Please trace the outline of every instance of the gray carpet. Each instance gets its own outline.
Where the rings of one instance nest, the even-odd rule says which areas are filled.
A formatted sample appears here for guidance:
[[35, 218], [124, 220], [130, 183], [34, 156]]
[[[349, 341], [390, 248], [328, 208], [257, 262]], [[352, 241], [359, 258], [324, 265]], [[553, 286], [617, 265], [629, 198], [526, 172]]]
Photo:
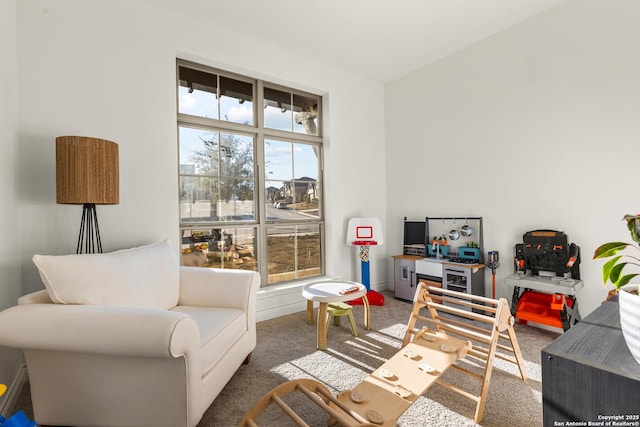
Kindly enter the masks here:
[[[290, 379], [311, 378], [324, 383], [334, 394], [354, 387], [399, 350], [411, 309], [411, 304], [395, 300], [390, 292], [385, 292], [385, 306], [371, 306], [372, 331], [363, 330], [363, 306], [355, 306], [354, 311], [360, 334], [358, 338], [352, 336], [345, 317], [340, 327], [330, 326], [327, 352], [316, 350], [316, 328], [306, 323], [304, 311], [259, 323], [257, 327], [258, 342], [249, 365], [242, 365], [222, 392], [205, 413], [198, 427], [219, 427], [235, 426], [260, 397], [276, 386]], [[525, 325], [516, 325], [516, 332], [525, 361], [528, 378], [526, 382], [521, 380], [516, 366], [499, 359], [495, 360], [482, 426], [542, 426], [540, 350], [556, 338], [559, 334]], [[444, 387], [436, 384], [414, 403], [410, 409], [399, 419], [397, 425], [401, 427], [447, 426], [474, 426], [475, 403]], [[313, 404], [296, 398], [288, 398], [288, 402], [312, 426], [326, 426], [326, 415]], [[450, 369], [442, 378], [477, 395], [480, 382]], [[295, 425], [273, 405], [259, 420], [261, 426], [269, 427]], [[16, 410], [24, 409], [27, 414], [31, 414], [27, 387]]]

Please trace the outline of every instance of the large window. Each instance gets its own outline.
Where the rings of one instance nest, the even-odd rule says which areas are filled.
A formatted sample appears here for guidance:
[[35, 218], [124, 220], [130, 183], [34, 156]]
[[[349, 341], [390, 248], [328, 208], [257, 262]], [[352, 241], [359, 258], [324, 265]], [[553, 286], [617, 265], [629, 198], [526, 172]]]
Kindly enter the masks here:
[[322, 197], [322, 162], [321, 97], [292, 89], [179, 60], [177, 64], [180, 229], [182, 242], [182, 264], [196, 266], [255, 270], [262, 274], [264, 284], [273, 284], [322, 274], [324, 269]]

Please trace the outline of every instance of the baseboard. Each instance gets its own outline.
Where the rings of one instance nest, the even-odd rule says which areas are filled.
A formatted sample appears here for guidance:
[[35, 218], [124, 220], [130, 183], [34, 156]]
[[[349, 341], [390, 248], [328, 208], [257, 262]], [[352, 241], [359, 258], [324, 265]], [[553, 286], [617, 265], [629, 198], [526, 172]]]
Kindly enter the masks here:
[[259, 322], [295, 313], [305, 311], [306, 309], [306, 302], [303, 301], [299, 303], [276, 307], [259, 311], [256, 315], [256, 321]]
[[26, 364], [22, 364], [18, 370], [12, 382], [8, 387], [4, 399], [0, 405], [0, 413], [9, 416], [13, 414], [15, 406], [18, 400], [23, 387], [28, 380], [28, 374]]

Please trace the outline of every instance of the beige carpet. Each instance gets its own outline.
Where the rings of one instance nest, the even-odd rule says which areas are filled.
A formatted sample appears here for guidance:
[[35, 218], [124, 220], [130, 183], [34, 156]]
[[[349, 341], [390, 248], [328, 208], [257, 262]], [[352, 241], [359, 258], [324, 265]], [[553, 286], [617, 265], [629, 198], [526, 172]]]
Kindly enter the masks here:
[[[360, 332], [359, 337], [352, 337], [346, 318], [339, 327], [330, 326], [327, 352], [316, 350], [316, 328], [305, 323], [305, 313], [301, 312], [259, 323], [257, 329], [258, 343], [249, 365], [242, 366], [204, 415], [197, 427], [235, 427], [257, 400], [274, 387], [290, 379], [313, 378], [325, 384], [333, 393], [352, 388], [399, 350], [411, 309], [411, 304], [395, 300], [390, 292], [385, 292], [385, 306], [371, 306], [372, 331], [363, 330], [363, 306], [355, 306], [354, 311]], [[482, 426], [542, 426], [540, 350], [556, 338], [559, 334], [524, 325], [516, 325], [516, 331], [526, 365], [529, 380], [521, 381], [516, 365], [496, 359]], [[436, 383], [399, 419], [397, 425], [403, 427], [446, 426], [474, 426], [473, 417], [475, 410], [475, 403]], [[311, 426], [326, 426], [326, 415], [310, 403], [293, 399], [289, 402]], [[261, 426], [269, 427], [295, 425], [280, 411], [275, 408], [267, 410], [259, 421]], [[450, 369], [443, 378], [474, 393], [478, 392], [479, 382]], [[16, 410], [23, 409], [30, 415], [28, 387]]]

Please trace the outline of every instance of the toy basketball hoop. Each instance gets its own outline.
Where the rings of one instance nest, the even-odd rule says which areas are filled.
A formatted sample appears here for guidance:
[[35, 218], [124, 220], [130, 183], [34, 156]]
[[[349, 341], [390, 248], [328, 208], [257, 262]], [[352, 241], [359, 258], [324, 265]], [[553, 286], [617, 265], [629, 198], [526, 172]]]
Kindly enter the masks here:
[[[370, 279], [369, 250], [370, 246], [383, 245], [383, 236], [380, 221], [376, 218], [353, 218], [349, 220], [346, 243], [351, 246], [359, 247], [359, 257], [361, 261], [361, 279], [362, 283], [367, 289], [367, 298], [372, 305], [384, 305], [384, 297], [379, 293], [370, 289]], [[353, 305], [362, 303], [360, 299], [348, 302]]]

